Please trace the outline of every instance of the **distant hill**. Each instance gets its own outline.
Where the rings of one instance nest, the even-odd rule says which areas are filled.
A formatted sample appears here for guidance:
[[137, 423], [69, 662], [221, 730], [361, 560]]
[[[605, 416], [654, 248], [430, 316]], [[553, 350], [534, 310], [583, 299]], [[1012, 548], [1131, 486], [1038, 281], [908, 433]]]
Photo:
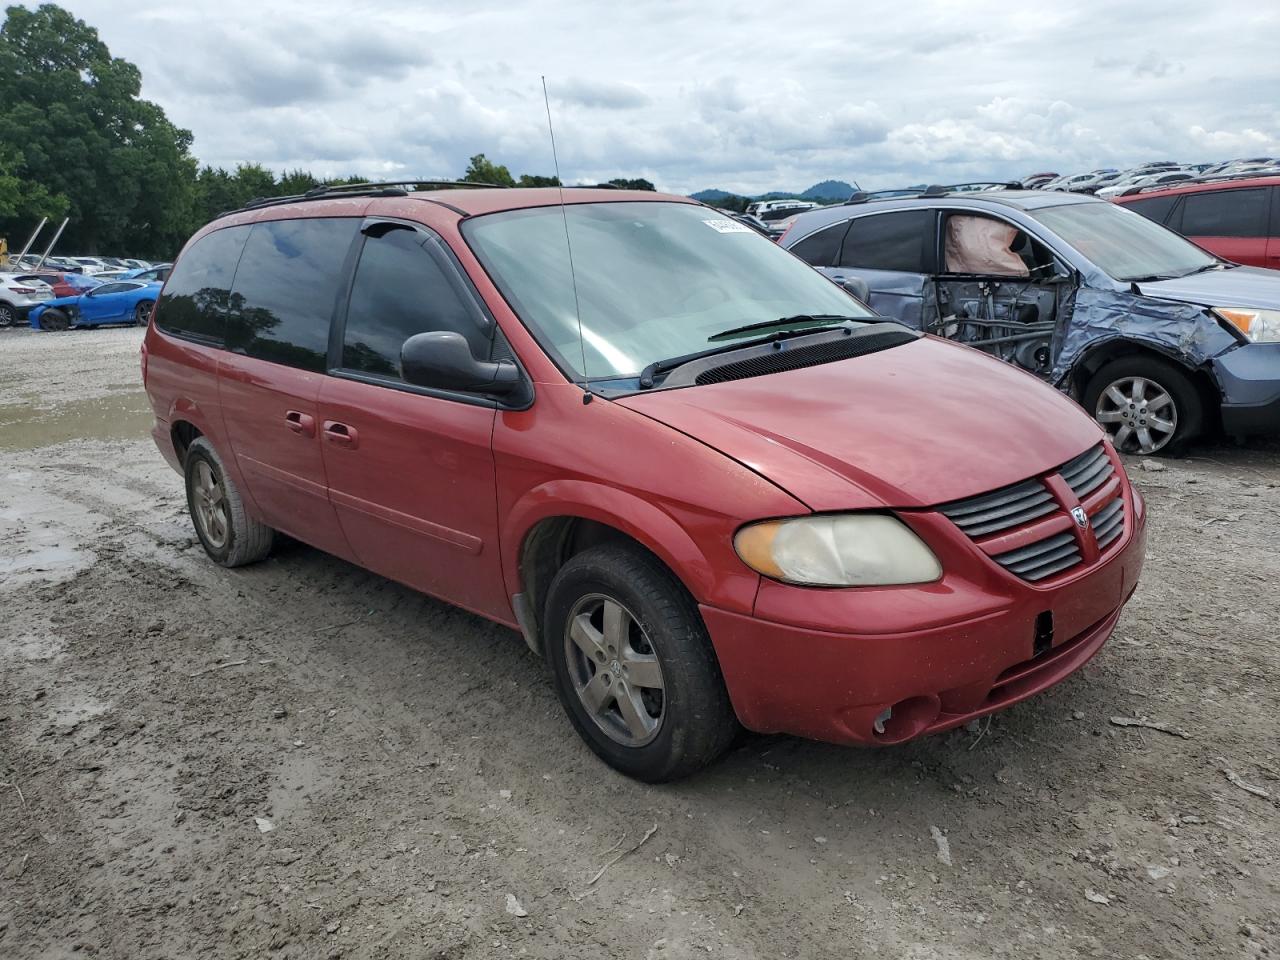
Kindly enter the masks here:
[[[802, 199], [820, 202], [825, 201], [842, 201], [848, 198], [855, 189], [851, 184], [838, 180], [825, 180], [812, 186], [800, 193], [774, 191], [747, 198], [753, 200], [786, 199]], [[691, 198], [713, 205], [720, 203], [731, 197], [740, 195], [715, 188], [709, 188], [690, 194]]]

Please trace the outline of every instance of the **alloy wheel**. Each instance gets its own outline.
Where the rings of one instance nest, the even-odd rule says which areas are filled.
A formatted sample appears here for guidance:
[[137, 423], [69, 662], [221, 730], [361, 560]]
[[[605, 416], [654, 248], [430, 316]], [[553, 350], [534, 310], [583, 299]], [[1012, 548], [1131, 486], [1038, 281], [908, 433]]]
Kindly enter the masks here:
[[11, 326], [17, 324], [17, 315], [15, 309], [8, 304], [0, 303], [0, 326]]
[[1097, 402], [1095, 417], [1111, 435], [1117, 449], [1126, 453], [1154, 454], [1169, 444], [1177, 432], [1178, 422], [1177, 406], [1171, 393], [1154, 380], [1138, 376], [1117, 379], [1104, 389]]
[[214, 473], [209, 463], [201, 459], [195, 466], [192, 493], [192, 501], [200, 531], [214, 549], [220, 549], [226, 544], [229, 532], [229, 521], [225, 493], [221, 481]]
[[651, 742], [661, 730], [666, 704], [662, 668], [643, 628], [630, 611], [615, 599], [599, 594], [589, 594], [577, 602], [568, 618], [564, 646], [570, 677], [578, 697], [593, 722], [612, 740], [627, 747], [639, 747]]

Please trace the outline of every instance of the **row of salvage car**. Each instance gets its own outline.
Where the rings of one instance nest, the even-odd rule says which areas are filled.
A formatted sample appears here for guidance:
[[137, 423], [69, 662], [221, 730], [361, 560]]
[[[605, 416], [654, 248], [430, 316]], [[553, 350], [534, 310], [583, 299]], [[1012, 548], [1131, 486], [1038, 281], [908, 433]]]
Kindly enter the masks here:
[[874, 311], [926, 332], [973, 346], [1019, 366], [1075, 396], [1109, 432], [1118, 448], [1129, 453], [1176, 455], [1201, 433], [1221, 432], [1234, 437], [1280, 433], [1280, 273], [1238, 263], [1203, 248], [1238, 249], [1238, 237], [1198, 236], [1194, 244], [1169, 228], [1221, 206], [1216, 229], [1256, 223], [1264, 236], [1254, 239], [1255, 263], [1280, 264], [1280, 177], [1226, 176], [1131, 194], [1123, 205], [1078, 192], [934, 187], [876, 195], [856, 193], [847, 203], [803, 213], [791, 221], [778, 243], [869, 302]]

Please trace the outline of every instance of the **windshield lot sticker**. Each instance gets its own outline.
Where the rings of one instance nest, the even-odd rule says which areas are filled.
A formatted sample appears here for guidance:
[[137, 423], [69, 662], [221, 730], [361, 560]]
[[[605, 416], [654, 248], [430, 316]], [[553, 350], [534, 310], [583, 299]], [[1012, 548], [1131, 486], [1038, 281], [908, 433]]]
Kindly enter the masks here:
[[718, 232], [723, 233], [750, 233], [751, 229], [745, 225], [729, 219], [709, 219], [702, 221], [707, 225]]

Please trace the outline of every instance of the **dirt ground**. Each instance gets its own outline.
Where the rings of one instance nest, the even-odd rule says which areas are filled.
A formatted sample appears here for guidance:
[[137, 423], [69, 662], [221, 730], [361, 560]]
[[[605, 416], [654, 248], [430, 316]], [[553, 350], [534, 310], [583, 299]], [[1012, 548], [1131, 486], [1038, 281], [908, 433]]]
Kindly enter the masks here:
[[[1258, 958], [1280, 954], [1280, 643], [1280, 444], [1202, 447], [1187, 460], [1134, 469], [1152, 514], [1147, 570], [1114, 638], [1090, 667], [1055, 689], [974, 729], [880, 751], [852, 750], [781, 737], [745, 737], [722, 763], [698, 778], [663, 787], [640, 786], [605, 769], [574, 736], [543, 671], [517, 635], [300, 545], [286, 545], [263, 564], [230, 572], [207, 562], [189, 527], [180, 480], [154, 451], [138, 377], [137, 328], [51, 334], [0, 330], [0, 958], [179, 957], [895, 958]], [[1112, 718], [1146, 719], [1165, 730], [1113, 724]]]

